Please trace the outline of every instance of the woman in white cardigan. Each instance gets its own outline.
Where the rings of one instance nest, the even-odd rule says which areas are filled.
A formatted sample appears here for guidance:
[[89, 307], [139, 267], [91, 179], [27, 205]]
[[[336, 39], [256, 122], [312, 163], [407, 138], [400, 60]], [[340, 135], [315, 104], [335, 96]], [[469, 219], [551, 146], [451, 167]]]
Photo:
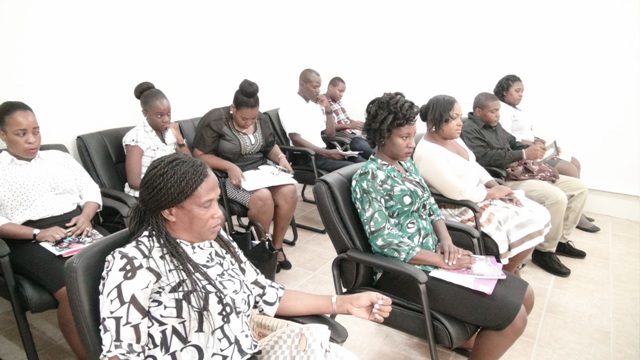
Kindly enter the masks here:
[[[414, 156], [414, 161], [424, 179], [432, 190], [452, 199], [473, 201], [479, 205], [481, 210], [480, 219], [482, 231], [492, 237], [498, 246], [501, 261], [504, 265], [504, 269], [517, 275], [519, 266], [530, 254], [535, 246], [544, 240], [544, 235], [550, 230], [550, 214], [544, 207], [524, 197], [524, 194], [518, 196], [508, 187], [497, 183], [475, 160], [475, 156], [460, 138], [462, 123], [461, 107], [453, 97], [445, 95], [438, 95], [429, 100], [428, 104], [421, 106], [420, 117], [427, 125], [428, 130], [422, 140], [417, 144]], [[438, 205], [447, 219], [475, 225], [473, 213], [467, 208], [444, 204]]]

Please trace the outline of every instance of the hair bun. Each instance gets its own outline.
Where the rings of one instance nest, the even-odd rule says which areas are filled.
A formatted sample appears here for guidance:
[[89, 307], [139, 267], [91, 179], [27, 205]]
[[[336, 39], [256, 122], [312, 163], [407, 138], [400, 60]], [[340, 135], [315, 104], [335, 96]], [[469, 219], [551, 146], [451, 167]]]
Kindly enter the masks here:
[[254, 82], [247, 79], [246, 79], [241, 82], [241, 83], [238, 90], [239, 90], [240, 94], [248, 98], [252, 98], [258, 95], [259, 89], [258, 85]]
[[135, 87], [134, 91], [134, 95], [136, 99], [140, 100], [143, 94], [147, 91], [155, 88], [154, 84], [153, 84], [149, 82], [142, 82]]

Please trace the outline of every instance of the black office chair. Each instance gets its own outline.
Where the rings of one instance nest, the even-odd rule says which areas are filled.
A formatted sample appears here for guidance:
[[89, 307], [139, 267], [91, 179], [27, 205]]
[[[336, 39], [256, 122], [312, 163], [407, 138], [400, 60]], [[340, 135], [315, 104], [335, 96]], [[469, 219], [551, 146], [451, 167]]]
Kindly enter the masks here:
[[[4, 240], [0, 238], [0, 296], [8, 300], [11, 304], [14, 315], [26, 355], [29, 360], [35, 360], [39, 359], [28, 321], [25, 312], [38, 313], [59, 308], [57, 300], [42, 287], [36, 283], [27, 278], [14, 274], [10, 260], [10, 250]], [[103, 211], [108, 209], [117, 212], [123, 213], [128, 210], [117, 202], [105, 197], [103, 193]], [[66, 146], [59, 144], [47, 144], [41, 146], [41, 150], [56, 150], [68, 152]], [[99, 228], [101, 219], [97, 216], [93, 221]]]
[[[301, 191], [301, 195], [304, 202], [315, 204], [315, 200], [306, 197], [306, 192], [307, 186], [315, 184], [316, 180], [329, 172], [320, 169], [316, 166], [315, 153], [313, 150], [307, 148], [292, 146], [288, 136], [280, 120], [278, 112], [279, 108], [269, 110], [264, 113], [269, 119], [273, 130], [276, 136], [276, 141], [283, 152], [286, 156], [294, 171], [294, 177], [298, 183], [303, 184]], [[326, 229], [322, 229], [307, 225], [298, 223], [297, 226], [301, 228], [320, 233], [326, 233]]]
[[[336, 293], [358, 293], [366, 291], [378, 291], [390, 297], [393, 302], [391, 315], [382, 324], [412, 335], [428, 339], [431, 359], [437, 359], [436, 344], [452, 349], [460, 347], [480, 328], [429, 309], [426, 285], [428, 278], [426, 273], [412, 265], [401, 261], [373, 254], [357, 211], [351, 199], [351, 181], [354, 174], [364, 164], [355, 164], [332, 172], [320, 178], [314, 187], [314, 193], [322, 220], [326, 227], [330, 238], [338, 255], [334, 261], [332, 269]], [[402, 274], [414, 280], [422, 298], [422, 303], [416, 303], [395, 295], [394, 288], [373, 283], [373, 268]], [[447, 222], [447, 226], [455, 244], [459, 246], [459, 239], [466, 237], [479, 237], [478, 232], [474, 228], [456, 223]]]
[[[81, 340], [89, 359], [99, 359], [102, 351], [102, 341], [100, 331], [100, 318], [99, 287], [106, 257], [114, 250], [127, 244], [130, 236], [128, 228], [106, 237], [86, 248], [69, 260], [65, 265], [65, 278], [75, 324]], [[330, 317], [318, 315], [320, 316], [297, 317], [285, 318], [285, 319], [302, 323], [319, 323], [329, 326], [332, 332], [332, 341], [340, 344], [347, 340], [348, 334], [345, 328]]]

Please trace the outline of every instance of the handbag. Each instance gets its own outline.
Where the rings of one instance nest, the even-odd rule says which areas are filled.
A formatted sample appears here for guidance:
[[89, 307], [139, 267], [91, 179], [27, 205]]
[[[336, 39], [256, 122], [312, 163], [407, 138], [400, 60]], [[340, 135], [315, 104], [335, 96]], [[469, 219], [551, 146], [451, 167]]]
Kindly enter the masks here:
[[559, 177], [558, 171], [554, 168], [537, 161], [529, 160], [521, 160], [511, 164], [506, 170], [506, 180], [511, 181], [517, 181], [535, 179], [544, 181], [555, 182]]
[[252, 223], [251, 231], [242, 232], [235, 230], [230, 233], [230, 235], [233, 240], [238, 246], [248, 260], [268, 279], [273, 280], [275, 279], [277, 259], [277, 251], [274, 246], [273, 242], [270, 237], [265, 237], [264, 239], [260, 239], [255, 235], [256, 231], [252, 228], [255, 226], [261, 226], [257, 223]]
[[340, 360], [355, 360], [359, 359], [356, 355], [339, 345], [329, 342], [330, 331], [326, 325], [316, 324], [301, 325], [290, 321], [272, 318], [264, 315], [253, 314], [251, 320], [251, 327], [255, 337], [259, 342], [260, 352], [255, 355], [258, 360], [313, 360], [317, 359]]

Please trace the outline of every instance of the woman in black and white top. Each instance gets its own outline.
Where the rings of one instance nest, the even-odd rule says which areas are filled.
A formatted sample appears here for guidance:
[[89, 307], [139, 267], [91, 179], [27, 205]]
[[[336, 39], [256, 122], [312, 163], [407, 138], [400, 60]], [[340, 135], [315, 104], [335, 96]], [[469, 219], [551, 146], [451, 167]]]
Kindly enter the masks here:
[[217, 178], [203, 162], [181, 154], [171, 154], [156, 160], [151, 164], [141, 183], [139, 201], [133, 209], [130, 220], [131, 243], [107, 256], [100, 289], [101, 327], [104, 359], [249, 359], [259, 351], [258, 343], [251, 334], [249, 316], [253, 308], [270, 317], [276, 314], [286, 316], [335, 313], [350, 314], [381, 323], [391, 310], [391, 300], [383, 295], [371, 292], [342, 296], [322, 296], [287, 290], [281, 285], [267, 279], [250, 263], [221, 229], [224, 217], [218, 205], [220, 191]]
[[11, 250], [11, 262], [15, 272], [38, 283], [59, 301], [58, 319], [63, 335], [78, 358], [84, 358], [84, 352], [74, 325], [67, 297], [63, 269], [66, 258], [56, 256], [35, 242], [62, 240], [70, 234], [74, 236], [88, 235], [92, 230], [91, 220], [101, 206], [101, 196], [99, 188], [82, 167], [69, 154], [54, 150], [40, 151], [41, 139], [40, 128], [32, 109], [22, 102], [10, 101], [0, 104], [0, 138], [6, 145], [6, 150], [0, 153], [0, 234]]

